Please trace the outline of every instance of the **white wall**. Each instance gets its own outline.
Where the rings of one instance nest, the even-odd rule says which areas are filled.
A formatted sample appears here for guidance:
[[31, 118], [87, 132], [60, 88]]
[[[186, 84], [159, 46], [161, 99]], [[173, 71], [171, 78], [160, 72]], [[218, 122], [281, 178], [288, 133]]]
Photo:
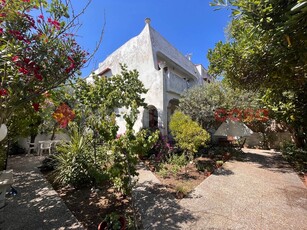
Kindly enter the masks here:
[[[45, 135], [47, 134], [38, 134], [35, 139], [35, 147], [37, 147], [39, 141], [50, 140], [51, 138], [51, 134]], [[30, 137], [28, 138], [20, 138], [18, 141], [19, 146], [27, 150], [29, 146], [28, 143], [30, 139]], [[67, 134], [63, 133], [57, 133], [59, 134], [55, 134], [55, 139], [53, 140], [70, 140], [69, 136]]]

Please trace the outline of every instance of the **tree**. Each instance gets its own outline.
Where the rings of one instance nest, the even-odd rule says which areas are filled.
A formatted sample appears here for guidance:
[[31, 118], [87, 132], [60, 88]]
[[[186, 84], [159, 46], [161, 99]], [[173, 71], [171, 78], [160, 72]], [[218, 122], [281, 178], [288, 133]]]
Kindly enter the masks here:
[[[12, 0], [8, 1], [4, 0], [0, 0], [0, 106], [0, 124], [4, 124], [17, 127], [13, 124], [12, 115], [16, 118], [20, 116], [24, 116], [24, 110], [32, 107], [35, 111], [39, 110], [40, 104], [43, 100], [43, 93], [57, 87], [68, 79], [73, 77], [79, 73], [81, 68], [88, 61], [88, 53], [82, 50], [75, 40], [75, 33], [79, 27], [78, 18], [84, 11], [91, 1], [89, 0], [81, 13], [75, 15], [70, 0]], [[0, 154], [4, 156], [5, 148], [5, 139], [0, 144]], [[101, 41], [101, 39], [96, 48], [97, 49]]]
[[[77, 16], [69, 17], [69, 1], [64, 3], [60, 0], [44, 1], [46, 0], [14, 0], [6, 1], [2, 0], [0, 3], [0, 48], [1, 52], [0, 73], [0, 106], [1, 110], [0, 119], [0, 123], [7, 123], [13, 112], [27, 103], [31, 102], [34, 109], [38, 109], [40, 97], [46, 91], [54, 88], [77, 74], [86, 61], [87, 53], [83, 51], [76, 42], [73, 33], [74, 29], [79, 25], [76, 22]], [[38, 16], [32, 16], [38, 13]]]
[[224, 76], [232, 86], [245, 89], [260, 90], [263, 101], [274, 113], [276, 118], [287, 123], [294, 135], [298, 147], [306, 144], [307, 122], [307, 80], [306, 76], [307, 66], [307, 1], [301, 0], [266, 0], [262, 1], [254, 0], [229, 0], [227, 5], [224, 0], [214, 0], [211, 4], [217, 7], [223, 5], [230, 8], [232, 12], [232, 20], [229, 25], [228, 30], [229, 39], [226, 43], [218, 42], [213, 50], [209, 50], [208, 54], [208, 58], [210, 62], [209, 72], [215, 76], [220, 75]]
[[[122, 73], [111, 77], [97, 76], [93, 76], [93, 82], [89, 83], [85, 79], [79, 78], [72, 86], [74, 90], [72, 95], [67, 98], [68, 101], [75, 101], [73, 108], [74, 116], [74, 120], [68, 128], [72, 141], [60, 148], [58, 175], [61, 181], [73, 181], [78, 178], [69, 170], [80, 166], [80, 178], [87, 178], [94, 183], [98, 181], [96, 176], [110, 172], [110, 176], [114, 183], [120, 188], [124, 190], [128, 189], [128, 184], [130, 175], [135, 175], [135, 166], [138, 154], [142, 154], [139, 149], [144, 150], [146, 145], [148, 150], [152, 144], [157, 140], [158, 135], [154, 134], [155, 138], [149, 137], [145, 138], [144, 133], [135, 134], [133, 130], [133, 126], [136, 120], [138, 112], [138, 108], [146, 105], [142, 96], [147, 92], [143, 84], [138, 78], [137, 70], [129, 71], [125, 65], [122, 65]], [[123, 117], [126, 122], [127, 132], [121, 136], [117, 136], [118, 126], [116, 123], [116, 116], [115, 109], [124, 107], [127, 109]], [[59, 114], [55, 113], [55, 117], [63, 117]], [[70, 164], [72, 166], [68, 170], [66, 166]], [[76, 146], [75, 151], [69, 150]], [[81, 164], [74, 167], [73, 164]], [[78, 184], [80, 180], [74, 181]], [[94, 175], [90, 173], [95, 171]], [[78, 162], [74, 161], [78, 158]], [[110, 159], [114, 159], [113, 163]]]
[[198, 122], [201, 126], [207, 130], [209, 130], [212, 128], [217, 128], [221, 122], [216, 119], [218, 110], [224, 110], [224, 112], [230, 111], [234, 109], [238, 109], [240, 113], [241, 112], [246, 109], [256, 109], [260, 108], [260, 104], [256, 93], [250, 91], [237, 89], [233, 89], [229, 87], [227, 83], [223, 82], [212, 82], [214, 83], [207, 84], [189, 89], [183, 96], [180, 100], [178, 108], [185, 114], [190, 116], [193, 120]]
[[[72, 86], [75, 92], [68, 98], [68, 101], [75, 101], [73, 108], [75, 115], [75, 120], [68, 125], [71, 140], [58, 148], [59, 153], [56, 157], [58, 161], [56, 172], [56, 177], [59, 182], [76, 186], [81, 186], [92, 184], [95, 186], [100, 184], [104, 180], [108, 180], [120, 191], [125, 195], [131, 195], [133, 184], [133, 177], [137, 175], [136, 168], [139, 155], [144, 154], [151, 149], [158, 139], [158, 131], [148, 136], [145, 129], [135, 134], [133, 127], [135, 123], [139, 112], [138, 108], [145, 105], [143, 96], [147, 91], [144, 87], [143, 83], [138, 79], [138, 72], [135, 70], [129, 71], [125, 65], [121, 65], [122, 70], [120, 74], [111, 77], [97, 76], [93, 76], [93, 82], [89, 83], [85, 79], [79, 78]], [[116, 117], [115, 108], [127, 108], [122, 117], [126, 122], [126, 133], [121, 135], [117, 134], [118, 126], [116, 123]], [[136, 223], [136, 217], [134, 211], [134, 223]]]

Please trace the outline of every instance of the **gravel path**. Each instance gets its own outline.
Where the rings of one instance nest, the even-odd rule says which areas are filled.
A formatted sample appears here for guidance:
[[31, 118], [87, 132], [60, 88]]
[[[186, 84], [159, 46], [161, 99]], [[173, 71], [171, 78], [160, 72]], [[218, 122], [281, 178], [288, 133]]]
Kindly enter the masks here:
[[151, 172], [142, 168], [139, 170], [140, 176], [140, 180], [135, 191], [135, 195], [137, 199], [137, 205], [141, 211], [142, 218], [145, 229], [216, 229], [267, 229], [283, 229], [288, 230], [307, 229], [307, 191], [306, 187], [296, 174], [282, 158], [279, 154], [272, 151], [257, 150], [251, 149], [244, 149], [246, 156], [245, 161], [231, 161], [224, 164], [223, 169], [219, 170], [205, 180], [187, 197], [178, 202], [175, 198], [168, 194], [160, 183]]

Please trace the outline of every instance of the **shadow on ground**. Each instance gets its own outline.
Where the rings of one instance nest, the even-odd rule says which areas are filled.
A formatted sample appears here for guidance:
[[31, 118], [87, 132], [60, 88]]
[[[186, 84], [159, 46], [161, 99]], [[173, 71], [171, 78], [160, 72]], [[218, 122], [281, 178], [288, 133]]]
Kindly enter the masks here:
[[263, 151], [261, 152], [263, 153], [253, 153], [249, 151], [244, 154], [244, 160], [242, 161], [248, 162], [255, 163], [259, 165], [259, 168], [267, 169], [273, 171], [284, 173], [289, 173], [293, 172], [293, 171], [292, 167], [288, 164], [282, 156], [281, 154], [275, 152]]
[[23, 156], [22, 157], [10, 158], [9, 161], [9, 168], [14, 170], [14, 182], [13, 186], [17, 191], [19, 193], [15, 196], [8, 197], [6, 200], [7, 205], [4, 209], [4, 222], [1, 226], [1, 229], [13, 230], [14, 229], [79, 229], [83, 229], [72, 215], [58, 195], [51, 187], [51, 186], [44, 178], [37, 168], [41, 159], [33, 157]]
[[167, 191], [163, 185], [155, 183], [149, 182], [143, 182], [145, 183], [140, 183], [134, 191], [134, 197], [136, 201], [136, 205], [141, 216], [144, 229], [166, 229], [171, 230], [180, 229], [180, 225], [183, 223], [196, 221], [195, 217], [192, 216], [188, 211], [184, 209], [180, 206], [175, 198]]

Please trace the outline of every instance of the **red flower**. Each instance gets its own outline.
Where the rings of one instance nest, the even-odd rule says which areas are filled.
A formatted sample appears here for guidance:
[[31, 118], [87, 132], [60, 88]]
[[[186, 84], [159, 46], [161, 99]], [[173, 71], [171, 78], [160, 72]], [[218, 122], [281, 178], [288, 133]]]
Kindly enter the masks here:
[[32, 105], [35, 111], [39, 111], [40, 106], [39, 103], [32, 103]]
[[0, 96], [7, 96], [8, 94], [7, 90], [3, 88], [1, 89], [0, 90]]
[[13, 56], [12, 59], [13, 62], [17, 62], [19, 59], [19, 57], [17, 56]]
[[57, 20], [53, 20], [50, 18], [48, 18], [48, 23], [52, 25], [58, 30], [60, 29], [60, 24]]
[[38, 73], [36, 73], [35, 76], [39, 81], [42, 81], [43, 79], [42, 75]]
[[43, 20], [44, 20], [44, 16], [41, 14], [37, 17], [39, 18]]
[[60, 23], [58, 21], [54, 20], [52, 23], [52, 26], [53, 24], [58, 31], [60, 28]]
[[61, 128], [66, 128], [66, 127], [70, 121], [74, 119], [75, 115], [74, 111], [72, 111], [70, 107], [64, 103], [62, 103], [56, 110], [52, 115], [55, 120], [59, 123]]
[[19, 72], [24, 74], [28, 74], [30, 72], [28, 70], [22, 67], [20, 69], [19, 67]]
[[26, 2], [30, 3], [30, 0], [23, 0], [23, 2]]
[[0, 28], [0, 35], [3, 34], [3, 28]]

